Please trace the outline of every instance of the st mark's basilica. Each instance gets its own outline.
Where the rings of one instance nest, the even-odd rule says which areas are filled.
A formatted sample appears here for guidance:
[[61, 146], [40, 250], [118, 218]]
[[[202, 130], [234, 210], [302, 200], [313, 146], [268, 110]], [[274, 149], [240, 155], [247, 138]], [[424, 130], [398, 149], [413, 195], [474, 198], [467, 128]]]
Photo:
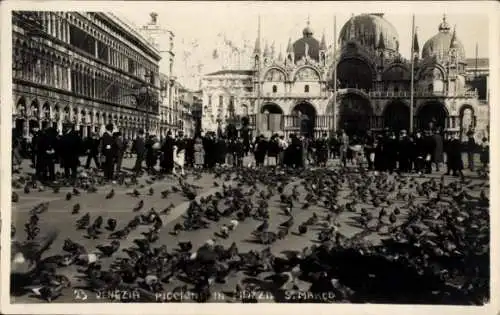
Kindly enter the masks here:
[[[202, 126], [203, 131], [214, 131], [222, 128], [230, 122], [246, 117], [253, 135], [279, 132], [285, 135], [300, 132], [313, 136], [343, 129], [350, 133], [363, 133], [367, 130], [380, 130], [387, 128], [394, 130], [410, 129], [411, 69], [411, 60], [405, 59], [400, 52], [397, 29], [380, 14], [361, 14], [350, 18], [340, 30], [337, 45], [327, 45], [324, 34], [320, 41], [316, 38], [309, 21], [303, 30], [302, 37], [293, 42], [290, 38], [285, 52], [276, 52], [274, 47], [262, 43], [260, 25], [252, 59], [253, 68], [248, 70], [222, 70], [205, 75], [202, 82], [203, 103]], [[417, 31], [413, 39], [414, 77], [413, 129], [440, 128], [446, 132], [459, 132], [463, 138], [468, 131], [473, 130], [481, 137], [487, 135], [489, 106], [478, 100], [478, 92], [469, 85], [466, 79], [466, 53], [457, 33], [444, 16], [436, 26], [437, 33], [420, 46]], [[333, 84], [335, 76], [338, 84]]]

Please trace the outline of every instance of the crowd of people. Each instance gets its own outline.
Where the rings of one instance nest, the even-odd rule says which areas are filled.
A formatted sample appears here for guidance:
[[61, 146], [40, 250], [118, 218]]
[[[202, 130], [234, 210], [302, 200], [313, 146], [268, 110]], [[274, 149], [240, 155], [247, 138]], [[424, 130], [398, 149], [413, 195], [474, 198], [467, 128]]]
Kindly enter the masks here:
[[[468, 169], [474, 170], [474, 155], [479, 153], [482, 167], [487, 167], [489, 162], [489, 145], [486, 137], [477, 145], [472, 130], [468, 134], [468, 140], [465, 144], [460, 140], [457, 133], [444, 133], [437, 129], [420, 131], [410, 134], [405, 130], [395, 132], [387, 129], [377, 135], [368, 130], [364, 136], [349, 136], [344, 130], [330, 135], [326, 133], [315, 140], [304, 135], [291, 134], [286, 139], [284, 135], [274, 134], [268, 138], [263, 135], [258, 136], [252, 141], [247, 137], [239, 135], [227, 135], [211, 132], [193, 137], [185, 137], [182, 132], [174, 135], [170, 130], [164, 139], [140, 131], [135, 139], [127, 139], [109, 123], [101, 136], [95, 133], [84, 139], [71, 127], [65, 128], [61, 136], [53, 127], [34, 132], [31, 142], [30, 157], [38, 180], [45, 182], [56, 182], [55, 164], [59, 164], [64, 171], [64, 177], [69, 180], [76, 180], [78, 167], [90, 168], [94, 164], [96, 168], [102, 170], [107, 181], [114, 181], [123, 170], [123, 159], [135, 156], [135, 163], [132, 171], [140, 175], [145, 171], [150, 174], [159, 173], [184, 175], [184, 168], [211, 169], [217, 165], [222, 166], [243, 167], [244, 156], [252, 156], [256, 167], [268, 165], [296, 168], [311, 166], [326, 166], [329, 161], [337, 159], [344, 165], [362, 165], [373, 171], [382, 172], [416, 173], [421, 174], [441, 171], [441, 165], [446, 164], [446, 174], [462, 176], [463, 163], [462, 154], [467, 153]], [[13, 136], [13, 168], [15, 172], [22, 161], [22, 152], [21, 139]], [[82, 166], [79, 158], [86, 155], [86, 161]]]

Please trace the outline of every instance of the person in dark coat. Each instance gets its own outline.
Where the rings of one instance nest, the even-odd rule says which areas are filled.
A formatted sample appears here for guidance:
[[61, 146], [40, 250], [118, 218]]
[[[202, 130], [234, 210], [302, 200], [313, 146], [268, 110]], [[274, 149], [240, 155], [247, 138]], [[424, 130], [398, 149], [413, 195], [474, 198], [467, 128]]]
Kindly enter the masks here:
[[150, 135], [146, 138], [145, 142], [146, 156], [146, 166], [148, 174], [153, 174], [154, 172], [154, 166], [156, 163], [156, 159], [155, 150], [153, 149], [154, 139], [154, 135]]
[[467, 147], [466, 145], [467, 153], [468, 167], [470, 171], [474, 171], [474, 158], [477, 147], [476, 144], [474, 137], [474, 132], [470, 129], [467, 133]]
[[264, 136], [265, 135], [261, 135], [256, 139], [254, 149], [254, 156], [256, 164], [256, 166], [263, 166], [267, 152], [268, 148], [268, 143]]
[[137, 175], [138, 174], [142, 173], [142, 164], [145, 157], [146, 150], [145, 143], [144, 132], [143, 130], [139, 130], [136, 139], [135, 139], [133, 144], [132, 151], [136, 153], [136, 159], [134, 167], [134, 171]]
[[243, 159], [245, 155], [245, 148], [244, 139], [240, 137], [236, 139], [234, 147], [234, 156], [235, 166], [239, 168], [243, 166]]
[[385, 140], [383, 151], [383, 155], [386, 161], [386, 170], [390, 173], [392, 173], [396, 168], [397, 161], [398, 157], [398, 142], [394, 133], [395, 132], [390, 132], [388, 136]]
[[39, 149], [40, 157], [39, 161], [43, 167], [41, 180], [44, 181], [49, 180], [47, 181], [54, 182], [55, 180], [55, 165], [56, 157], [57, 139], [56, 137], [57, 133], [55, 129], [51, 127], [47, 129], [42, 133], [40, 135]]
[[339, 155], [339, 142], [336, 134], [332, 134], [329, 138], [329, 143], [330, 157], [334, 159]]
[[415, 132], [414, 145], [413, 156], [414, 162], [414, 166], [415, 172], [419, 174], [420, 175], [424, 171], [425, 165], [426, 150], [425, 143], [424, 139], [420, 131]]
[[321, 138], [317, 139], [315, 144], [317, 160], [319, 166], [321, 166], [325, 167], [328, 161], [328, 145], [329, 145], [328, 141], [328, 137], [326, 133], [324, 133]]
[[375, 139], [373, 136], [371, 131], [367, 131], [367, 133], [364, 139], [364, 154], [366, 159], [368, 163], [368, 169], [373, 171], [374, 167], [374, 158], [372, 161], [372, 157], [374, 153], [375, 155]]
[[383, 135], [378, 135], [375, 140], [374, 145], [374, 151], [375, 155], [374, 160], [374, 167], [376, 171], [380, 172], [385, 171], [386, 164], [385, 163], [385, 159], [383, 155], [384, 149], [384, 139]]
[[192, 137], [188, 138], [186, 138], [186, 150], [185, 155], [186, 153], [186, 157], [185, 164], [186, 162], [186, 167], [192, 168], [194, 165], [194, 160], [195, 150], [194, 152], [195, 139]]
[[399, 171], [402, 173], [406, 173], [411, 171], [411, 157], [414, 149], [413, 144], [411, 140], [408, 136], [406, 130], [402, 130], [400, 136], [398, 147], [398, 155]]
[[115, 140], [112, 135], [113, 133], [113, 124], [106, 124], [105, 131], [101, 138], [101, 154], [104, 159], [103, 165], [104, 177], [107, 181], [112, 181], [114, 174], [114, 165], [116, 154], [116, 144]]
[[91, 162], [93, 159], [95, 164], [97, 168], [100, 169], [100, 162], [98, 158], [99, 150], [99, 140], [96, 133], [92, 133], [91, 136], [86, 139], [85, 142], [84, 146], [87, 154], [87, 160], [86, 158], [85, 168], [89, 170]]
[[435, 140], [430, 130], [426, 130], [423, 138], [424, 150], [424, 163], [425, 173], [427, 174], [431, 174], [432, 172], [432, 164], [433, 160], [432, 158], [435, 152]]
[[300, 139], [295, 134], [291, 134], [293, 135], [290, 135], [291, 141], [290, 145], [288, 147], [288, 153], [289, 165], [294, 168], [300, 168], [304, 167], [303, 162], [303, 145]]
[[81, 140], [79, 134], [75, 131], [73, 125], [67, 128], [60, 141], [60, 153], [62, 161], [64, 168], [64, 174], [66, 179], [70, 179], [75, 180], [77, 176], [77, 169], [79, 162], [79, 155], [81, 151]]
[[443, 138], [440, 131], [436, 129], [432, 136], [434, 144], [434, 149], [432, 155], [432, 162], [436, 167], [436, 171], [439, 172], [440, 170], [440, 166], [443, 161]]
[[480, 146], [480, 162], [482, 163], [482, 167], [484, 168], [487, 168], [489, 164], [489, 143], [487, 138], [485, 137], [483, 137]]
[[216, 154], [216, 163], [220, 165], [224, 165], [226, 162], [226, 157], [227, 153], [228, 145], [224, 136], [223, 137], [222, 133], [216, 141], [216, 149], [217, 147]]
[[126, 144], [121, 133], [122, 132], [117, 132], [113, 134], [114, 140], [115, 138], [116, 152], [116, 158], [115, 156], [116, 162], [116, 173], [120, 173], [121, 171], [122, 163], [126, 148]]
[[463, 172], [462, 174], [463, 167], [461, 142], [458, 133], [452, 136], [454, 137], [450, 141], [448, 145], [448, 159], [449, 159], [448, 163], [450, 170], [454, 176], [459, 176], [463, 179]]
[[167, 132], [167, 136], [164, 141], [161, 149], [162, 153], [162, 160], [161, 165], [163, 172], [167, 174], [171, 174], [173, 172], [174, 164], [174, 150], [175, 140], [171, 131], [170, 130]]
[[31, 147], [31, 159], [33, 166], [35, 169], [36, 178], [40, 179], [40, 181], [43, 176], [42, 173], [44, 172], [44, 168], [45, 168], [43, 164], [44, 153], [38, 149], [42, 141], [41, 139], [44, 135], [44, 132], [40, 131], [34, 131], [34, 134], [32, 138]]
[[216, 160], [216, 141], [213, 133], [207, 133], [203, 140], [204, 153], [205, 155], [204, 159], [205, 167], [208, 169], [212, 169], [215, 165], [217, 161]]
[[278, 136], [276, 133], [275, 135], [273, 135], [268, 143], [268, 148], [267, 153], [268, 159], [268, 163], [270, 163], [270, 158], [272, 158], [274, 162], [274, 165], [278, 165], [278, 158], [280, 150]]

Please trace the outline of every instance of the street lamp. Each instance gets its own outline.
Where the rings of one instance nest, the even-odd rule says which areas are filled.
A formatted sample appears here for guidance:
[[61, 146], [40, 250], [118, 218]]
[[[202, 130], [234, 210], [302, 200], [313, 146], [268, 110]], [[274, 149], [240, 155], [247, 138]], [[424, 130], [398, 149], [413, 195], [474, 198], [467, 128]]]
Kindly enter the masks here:
[[149, 134], [150, 124], [150, 118], [149, 114], [153, 105], [157, 105], [160, 100], [156, 98], [155, 94], [148, 83], [146, 83], [148, 78], [154, 74], [145, 74], [146, 82], [141, 85], [139, 89], [137, 94], [132, 94], [136, 100], [136, 106], [138, 109], [141, 107], [145, 109], [145, 124], [146, 134]]

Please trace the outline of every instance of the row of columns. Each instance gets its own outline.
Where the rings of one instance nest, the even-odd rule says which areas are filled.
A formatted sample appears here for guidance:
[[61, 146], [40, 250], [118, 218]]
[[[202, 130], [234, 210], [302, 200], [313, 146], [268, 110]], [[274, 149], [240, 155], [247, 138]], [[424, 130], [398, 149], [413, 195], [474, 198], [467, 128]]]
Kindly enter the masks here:
[[[262, 131], [273, 131], [271, 132], [286, 130], [300, 130], [300, 118], [293, 115], [270, 114], [268, 115], [262, 115], [263, 117], [260, 121], [260, 125], [258, 129]], [[334, 123], [334, 117], [331, 115], [320, 115], [315, 117], [315, 129], [319, 132], [333, 129]], [[460, 123], [461, 123], [460, 117], [456, 115], [445, 117], [445, 129], [461, 129]], [[369, 123], [369, 127], [372, 129], [380, 129], [384, 128], [384, 116], [370, 116]], [[254, 118], [249, 124], [255, 126], [255, 122], [260, 120]], [[418, 129], [418, 117], [414, 115], [414, 122], [416, 122], [416, 126]], [[475, 124], [476, 116], [473, 116], [473, 127]]]

